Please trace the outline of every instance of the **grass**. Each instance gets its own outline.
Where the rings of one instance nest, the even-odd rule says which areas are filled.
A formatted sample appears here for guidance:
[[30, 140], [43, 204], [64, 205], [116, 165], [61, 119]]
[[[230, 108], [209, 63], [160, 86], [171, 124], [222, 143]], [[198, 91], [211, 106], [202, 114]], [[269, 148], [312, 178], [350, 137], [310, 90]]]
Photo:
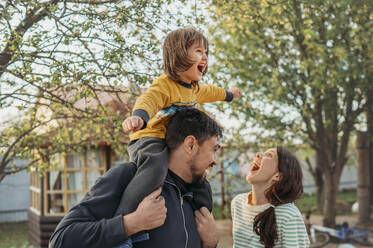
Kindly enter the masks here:
[[[222, 219], [222, 212], [221, 205], [215, 204], [213, 206], [213, 215], [215, 219], [215, 220]], [[224, 210], [225, 218], [231, 218], [230, 211], [230, 204], [229, 203], [227, 204], [226, 205]]]
[[[305, 195], [301, 198], [295, 203], [301, 212], [305, 212], [311, 209], [317, 209], [317, 205], [317, 199], [315, 194], [311, 194], [309, 195]], [[357, 201], [357, 195], [356, 190], [347, 190], [349, 191], [344, 191], [338, 192], [337, 197], [337, 204], [340, 203], [345, 205], [346, 206], [352, 206], [353, 203]], [[337, 215], [350, 215], [352, 214], [351, 210], [347, 210], [342, 208], [337, 207]], [[321, 214], [316, 210], [316, 211], [312, 213], [318, 215]]]
[[21, 222], [17, 223], [1, 223], [0, 226], [0, 248], [34, 248], [34, 246], [30, 245], [28, 242], [28, 227], [27, 222]]

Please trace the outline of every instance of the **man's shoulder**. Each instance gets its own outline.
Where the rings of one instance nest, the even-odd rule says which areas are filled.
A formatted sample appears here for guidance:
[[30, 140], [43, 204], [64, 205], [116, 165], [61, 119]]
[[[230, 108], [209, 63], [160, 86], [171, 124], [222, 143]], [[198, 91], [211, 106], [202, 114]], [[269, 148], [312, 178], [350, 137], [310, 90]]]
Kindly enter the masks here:
[[133, 162], [122, 162], [117, 164], [108, 170], [107, 173], [109, 175], [121, 175], [125, 174], [134, 175], [135, 172], [136, 174], [137, 167], [135, 163]]
[[98, 178], [93, 186], [87, 194], [85, 199], [91, 199], [92, 196], [106, 194], [104, 193], [111, 192], [116, 195], [115, 191], [116, 192], [122, 192], [126, 186], [131, 180], [135, 174], [137, 169], [136, 164], [128, 162], [118, 164], [111, 168], [103, 175]]
[[135, 174], [137, 169], [137, 167], [135, 163], [131, 162], [122, 162], [124, 163], [119, 163], [115, 165], [115, 166], [111, 168], [104, 174], [97, 179], [96, 184], [99, 183], [104, 183], [108, 181], [114, 182], [119, 181], [125, 182], [126, 181], [130, 181]]

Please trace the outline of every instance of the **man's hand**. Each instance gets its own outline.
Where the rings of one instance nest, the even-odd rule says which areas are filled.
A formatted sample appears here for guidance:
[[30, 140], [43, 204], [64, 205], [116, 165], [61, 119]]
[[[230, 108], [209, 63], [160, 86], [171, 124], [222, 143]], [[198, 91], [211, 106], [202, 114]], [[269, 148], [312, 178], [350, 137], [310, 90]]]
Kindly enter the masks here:
[[144, 125], [144, 121], [141, 117], [137, 116], [130, 116], [123, 121], [122, 126], [125, 132], [133, 131], [134, 132], [140, 130], [143, 126]]
[[240, 96], [241, 95], [241, 91], [236, 87], [229, 89], [228, 91], [232, 93], [233, 95], [233, 97], [234, 99]]
[[200, 236], [201, 240], [203, 244], [203, 248], [212, 248], [216, 247], [217, 244], [219, 239], [216, 224], [214, 219], [212, 215], [208, 210], [206, 207], [203, 207], [199, 210], [195, 211], [195, 220], [198, 232]]
[[139, 205], [135, 212], [129, 214], [124, 216], [123, 217], [124, 226], [127, 236], [130, 236], [140, 231], [153, 229], [163, 225], [165, 221], [167, 213], [167, 209], [165, 206], [165, 202], [164, 198], [160, 195], [161, 193], [161, 188], [160, 188], [150, 194], [146, 197], [143, 200]]

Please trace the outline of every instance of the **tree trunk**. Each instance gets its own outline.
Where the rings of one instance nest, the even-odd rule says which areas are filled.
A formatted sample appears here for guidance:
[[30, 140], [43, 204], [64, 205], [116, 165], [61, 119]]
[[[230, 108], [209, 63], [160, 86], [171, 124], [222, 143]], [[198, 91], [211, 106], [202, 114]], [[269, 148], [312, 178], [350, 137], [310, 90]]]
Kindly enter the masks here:
[[324, 208], [324, 200], [325, 196], [324, 191], [324, 185], [323, 174], [321, 169], [321, 165], [322, 161], [318, 155], [316, 153], [316, 167], [314, 171], [314, 180], [316, 187], [317, 207], [318, 210], [321, 215], [323, 214]]
[[356, 145], [358, 156], [358, 161], [357, 172], [358, 180], [357, 197], [359, 206], [358, 211], [358, 220], [359, 224], [365, 224], [368, 219], [369, 221], [370, 211], [370, 180], [369, 147], [369, 137], [366, 132], [357, 132], [357, 140]]
[[336, 202], [339, 183], [339, 181], [334, 179], [333, 175], [329, 172], [326, 174], [328, 174], [327, 179], [324, 184], [324, 190], [325, 198], [324, 203], [323, 220], [323, 224], [324, 226], [333, 227], [335, 226], [336, 208]]
[[324, 193], [324, 184], [322, 179], [322, 175], [319, 176], [321, 176], [320, 181], [320, 183], [316, 183], [316, 191], [317, 205], [317, 209], [320, 214], [323, 215], [324, 208], [323, 204], [324, 205], [325, 194]]
[[370, 205], [373, 205], [373, 90], [370, 90], [367, 95], [367, 104], [366, 113], [367, 125], [367, 129], [369, 140], [369, 150], [370, 178]]
[[5, 176], [5, 173], [4, 172], [0, 172], [0, 185]]

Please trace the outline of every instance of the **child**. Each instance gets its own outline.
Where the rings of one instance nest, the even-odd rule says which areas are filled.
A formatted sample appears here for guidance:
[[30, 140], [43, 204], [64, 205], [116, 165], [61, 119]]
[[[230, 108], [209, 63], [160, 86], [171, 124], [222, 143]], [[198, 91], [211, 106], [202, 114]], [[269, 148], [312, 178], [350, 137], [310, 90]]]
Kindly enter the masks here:
[[[117, 213], [126, 214], [135, 211], [138, 205], [145, 197], [163, 184], [168, 170], [168, 151], [165, 142], [165, 135], [168, 116], [183, 108], [195, 108], [198, 103], [221, 101], [230, 101], [240, 95], [240, 89], [234, 88], [227, 91], [222, 88], [210, 85], [198, 84], [202, 77], [207, 72], [208, 60], [208, 43], [206, 38], [193, 28], [175, 30], [167, 35], [163, 47], [163, 60], [165, 74], [154, 80], [152, 84], [137, 100], [134, 107], [132, 116], [125, 119], [122, 125], [126, 132], [132, 131], [128, 148], [130, 160], [136, 163], [138, 168], [136, 174], [127, 187], [122, 197]], [[204, 206], [211, 211], [212, 207], [211, 193], [208, 184], [195, 190], [192, 203], [197, 210]]]

